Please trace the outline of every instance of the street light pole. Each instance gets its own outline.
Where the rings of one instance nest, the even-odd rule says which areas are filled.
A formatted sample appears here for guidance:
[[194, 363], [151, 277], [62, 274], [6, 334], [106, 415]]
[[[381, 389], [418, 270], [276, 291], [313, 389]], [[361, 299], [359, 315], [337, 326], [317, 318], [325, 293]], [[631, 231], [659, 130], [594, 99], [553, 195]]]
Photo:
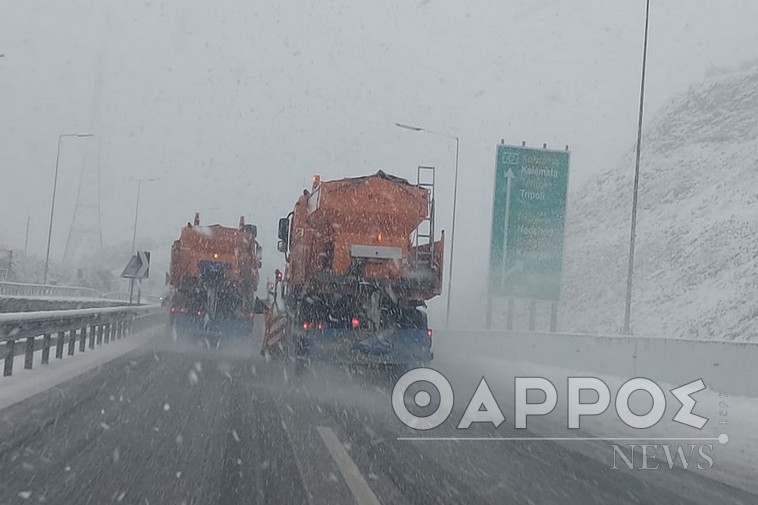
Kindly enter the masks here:
[[55, 169], [53, 192], [51, 200], [51, 206], [46, 255], [45, 263], [44, 267], [43, 284], [47, 284], [49, 265], [49, 260], [54, 213], [59, 167], [59, 163], [62, 141], [63, 137], [76, 137], [80, 138], [93, 136], [93, 134], [87, 133], [65, 133], [59, 135]]
[[639, 107], [635, 167], [631, 221], [630, 242], [628, 261], [628, 270], [626, 291], [625, 316], [624, 320], [623, 333], [630, 334], [631, 332], [630, 322], [631, 318], [631, 303], [634, 265], [634, 261], [638, 197], [639, 175], [641, 148], [641, 140], [643, 119], [644, 97], [648, 38], [649, 16], [650, 0], [647, 0], [646, 7], [641, 81]]
[[[136, 244], [136, 236], [138, 219], [138, 215], [140, 198], [141, 186], [143, 182], [151, 182], [158, 181], [158, 178], [151, 178], [147, 179], [138, 179], [137, 193], [136, 198], [135, 213], [133, 230], [132, 253], [134, 255]], [[131, 305], [133, 300], [134, 278], [130, 279], [129, 300], [129, 304]], [[140, 300], [140, 294], [138, 290], [137, 304], [139, 304]]]
[[138, 183], [136, 199], [135, 213], [133, 230], [132, 253], [136, 252], [135, 251], [138, 216], [140, 197], [141, 186], [143, 182], [154, 182], [160, 180], [157, 178], [151, 178], [149, 179], [138, 179]]
[[395, 123], [397, 127], [417, 132], [423, 132], [444, 137], [455, 140], [456, 147], [454, 177], [454, 188], [450, 247], [450, 254], [448, 278], [446, 310], [446, 327], [449, 327], [451, 299], [452, 275], [453, 260], [455, 236], [456, 210], [458, 182], [459, 154], [459, 137], [427, 129], [422, 127], [409, 125], [401, 123]]
[[455, 137], [456, 146], [455, 167], [454, 184], [453, 207], [452, 212], [453, 214], [451, 230], [451, 240], [450, 255], [448, 279], [448, 294], [446, 308], [446, 328], [449, 328], [450, 311], [451, 301], [451, 292], [452, 272], [454, 248], [455, 234], [456, 208], [457, 200], [458, 178], [459, 144], [459, 137]]

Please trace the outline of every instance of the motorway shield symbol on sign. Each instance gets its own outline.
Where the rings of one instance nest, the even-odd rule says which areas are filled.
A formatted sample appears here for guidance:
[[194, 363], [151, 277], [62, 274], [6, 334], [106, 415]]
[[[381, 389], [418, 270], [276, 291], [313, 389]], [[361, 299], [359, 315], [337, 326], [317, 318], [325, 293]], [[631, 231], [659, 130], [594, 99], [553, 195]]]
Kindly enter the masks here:
[[490, 264], [489, 287], [491, 295], [551, 301], [558, 301], [560, 296], [566, 199], [569, 164], [569, 152], [502, 145], [497, 145], [497, 154], [490, 251]]
[[149, 278], [150, 251], [137, 251], [136, 255], [133, 255], [121, 275], [122, 278], [139, 279]]

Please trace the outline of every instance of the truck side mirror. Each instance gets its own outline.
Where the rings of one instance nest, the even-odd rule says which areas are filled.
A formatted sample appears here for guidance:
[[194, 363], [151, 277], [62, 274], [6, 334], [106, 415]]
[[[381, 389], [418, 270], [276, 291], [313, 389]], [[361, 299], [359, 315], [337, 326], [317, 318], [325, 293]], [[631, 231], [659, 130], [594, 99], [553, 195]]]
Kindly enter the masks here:
[[287, 243], [283, 240], [279, 240], [277, 244], [277, 248], [279, 252], [284, 253], [288, 252], [287, 251]]
[[254, 239], [257, 238], [257, 226], [253, 224], [242, 224], [240, 229], [246, 232], [251, 234]]
[[287, 242], [289, 238], [289, 219], [285, 217], [280, 219], [278, 225], [278, 238], [282, 241]]

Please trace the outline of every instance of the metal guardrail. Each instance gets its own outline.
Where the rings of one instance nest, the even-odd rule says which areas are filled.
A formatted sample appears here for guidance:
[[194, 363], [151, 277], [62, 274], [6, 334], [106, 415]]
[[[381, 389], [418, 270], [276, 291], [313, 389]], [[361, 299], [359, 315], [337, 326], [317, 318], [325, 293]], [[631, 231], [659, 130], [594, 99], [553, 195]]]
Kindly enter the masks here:
[[62, 297], [75, 297], [102, 298], [102, 295], [94, 289], [83, 287], [47, 285], [16, 283], [14, 282], [0, 282], [0, 295], [5, 296], [39, 296]]
[[[4, 361], [3, 376], [12, 376], [14, 357], [24, 353], [24, 369], [32, 369], [34, 352], [41, 349], [43, 354], [41, 362], [44, 366], [49, 363], [53, 337], [55, 335], [55, 357], [62, 360], [65, 346], [69, 356], [74, 355], [77, 343], [80, 352], [123, 338], [136, 331], [143, 329], [160, 321], [166, 315], [159, 305], [115, 307], [0, 314], [0, 342], [4, 342]], [[25, 340], [23, 351], [17, 348], [17, 342]]]
[[[103, 298], [111, 300], [128, 301], [129, 299], [129, 292], [111, 292], [102, 295]], [[149, 303], [161, 303], [162, 297], [159, 295], [148, 294], [142, 293], [140, 297], [141, 301]], [[132, 296], [135, 302], [137, 297], [136, 293]]]

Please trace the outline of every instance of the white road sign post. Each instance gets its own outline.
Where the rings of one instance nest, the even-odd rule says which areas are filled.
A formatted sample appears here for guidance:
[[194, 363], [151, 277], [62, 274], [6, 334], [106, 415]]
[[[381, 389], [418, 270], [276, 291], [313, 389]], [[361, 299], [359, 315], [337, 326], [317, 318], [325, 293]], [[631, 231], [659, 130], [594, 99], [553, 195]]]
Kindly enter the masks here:
[[139, 281], [138, 289], [137, 304], [140, 304], [141, 286], [141, 279], [149, 277], [150, 253], [151, 252], [138, 250], [131, 258], [121, 275], [121, 277], [130, 279], [129, 303], [132, 304], [133, 300], [133, 292], [135, 278]]

